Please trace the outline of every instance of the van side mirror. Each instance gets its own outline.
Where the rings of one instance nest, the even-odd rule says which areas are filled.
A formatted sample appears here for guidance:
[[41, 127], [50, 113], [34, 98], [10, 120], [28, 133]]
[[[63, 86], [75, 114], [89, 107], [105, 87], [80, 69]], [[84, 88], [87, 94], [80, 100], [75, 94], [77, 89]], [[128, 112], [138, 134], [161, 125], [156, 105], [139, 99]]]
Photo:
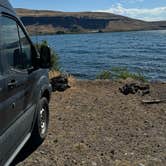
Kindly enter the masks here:
[[46, 45], [41, 45], [40, 52], [40, 67], [43, 68], [51, 68], [51, 49]]
[[28, 60], [26, 54], [20, 51], [20, 49], [16, 49], [15, 51], [14, 49], [13, 60], [13, 64], [15, 68], [24, 69], [26, 69], [28, 64]]

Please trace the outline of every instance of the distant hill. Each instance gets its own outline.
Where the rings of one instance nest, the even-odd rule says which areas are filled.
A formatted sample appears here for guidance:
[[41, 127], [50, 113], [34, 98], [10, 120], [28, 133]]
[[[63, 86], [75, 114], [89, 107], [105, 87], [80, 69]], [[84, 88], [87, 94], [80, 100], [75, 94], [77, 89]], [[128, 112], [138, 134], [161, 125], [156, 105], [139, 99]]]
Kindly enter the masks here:
[[109, 13], [93, 12], [63, 12], [55, 11], [39, 10], [17, 9], [16, 10], [17, 12], [24, 24], [27, 28], [31, 35], [32, 34], [51, 34], [55, 33], [59, 34], [68, 33], [80, 33], [101, 32], [105, 32], [126, 31], [147, 30], [157, 30], [166, 29], [166, 21], [150, 22], [143, 21]]

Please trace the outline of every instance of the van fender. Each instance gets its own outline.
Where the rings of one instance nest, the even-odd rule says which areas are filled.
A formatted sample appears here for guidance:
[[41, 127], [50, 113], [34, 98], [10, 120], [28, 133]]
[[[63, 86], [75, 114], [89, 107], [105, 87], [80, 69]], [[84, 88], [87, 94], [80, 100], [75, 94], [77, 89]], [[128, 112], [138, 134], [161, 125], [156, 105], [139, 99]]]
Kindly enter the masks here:
[[52, 87], [47, 76], [46, 75], [42, 75], [44, 76], [41, 76], [36, 85], [33, 95], [36, 100], [34, 101], [36, 106], [33, 120], [31, 131], [32, 132], [37, 118], [38, 112], [37, 113], [38, 109], [38, 105], [39, 101], [43, 96], [43, 95], [46, 91], [48, 94], [48, 103], [50, 98], [51, 98]]

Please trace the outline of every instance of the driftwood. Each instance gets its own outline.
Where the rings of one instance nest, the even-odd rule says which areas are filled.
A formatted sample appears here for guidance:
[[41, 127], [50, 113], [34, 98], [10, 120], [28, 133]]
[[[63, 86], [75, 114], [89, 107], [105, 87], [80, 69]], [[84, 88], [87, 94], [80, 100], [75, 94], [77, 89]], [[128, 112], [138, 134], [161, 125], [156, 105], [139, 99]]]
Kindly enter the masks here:
[[142, 103], [145, 104], [157, 104], [161, 103], [166, 102], [166, 99], [155, 99], [151, 100], [142, 100]]

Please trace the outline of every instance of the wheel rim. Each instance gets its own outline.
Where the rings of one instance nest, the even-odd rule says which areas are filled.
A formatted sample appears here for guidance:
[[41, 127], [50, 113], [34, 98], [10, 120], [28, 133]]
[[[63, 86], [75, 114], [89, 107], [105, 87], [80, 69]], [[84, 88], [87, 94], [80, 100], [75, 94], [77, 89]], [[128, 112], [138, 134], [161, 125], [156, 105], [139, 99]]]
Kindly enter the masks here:
[[46, 108], [42, 108], [40, 111], [40, 131], [41, 135], [44, 135], [46, 133], [47, 127], [47, 113]]

